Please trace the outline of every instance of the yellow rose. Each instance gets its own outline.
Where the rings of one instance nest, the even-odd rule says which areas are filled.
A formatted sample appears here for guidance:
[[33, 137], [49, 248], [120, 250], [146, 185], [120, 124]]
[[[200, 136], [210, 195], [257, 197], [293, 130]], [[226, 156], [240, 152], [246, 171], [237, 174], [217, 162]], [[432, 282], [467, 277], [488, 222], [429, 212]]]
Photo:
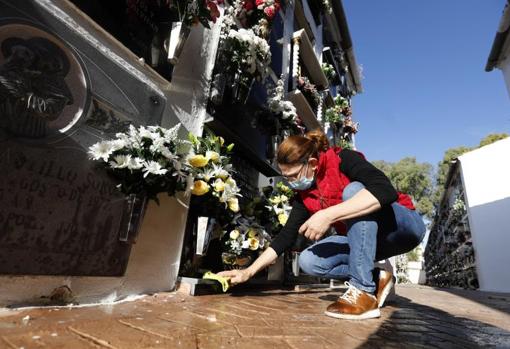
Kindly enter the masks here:
[[250, 238], [254, 238], [258, 236], [258, 234], [257, 230], [256, 230], [252, 228], [251, 227], [248, 231], [248, 237]]
[[213, 151], [207, 151], [206, 153], [206, 157], [214, 162], [217, 162], [219, 160], [220, 156], [217, 152]]
[[216, 192], [219, 192], [224, 191], [225, 187], [225, 182], [224, 184], [223, 180], [218, 178], [218, 180], [217, 178], [213, 184], [213, 186]]
[[250, 238], [248, 239], [249, 243], [249, 249], [252, 250], [257, 250], [259, 247], [259, 240], [255, 238]]
[[209, 193], [209, 185], [205, 182], [201, 180], [198, 180], [194, 182], [192, 190], [192, 194], [199, 196], [206, 194], [208, 191]]
[[279, 222], [282, 226], [285, 225], [288, 219], [288, 216], [284, 213], [282, 213], [278, 215], [278, 220]]
[[208, 164], [209, 160], [208, 158], [204, 156], [199, 154], [200, 155], [195, 155], [191, 157], [190, 157], [188, 161], [191, 166], [198, 168], [206, 166]]
[[232, 198], [227, 200], [227, 204], [229, 209], [234, 212], [238, 212], [239, 210], [239, 206], [238, 199], [236, 198]]
[[290, 188], [282, 183], [280, 181], [280, 189], [285, 192], [291, 191], [290, 190]]
[[273, 204], [277, 204], [281, 202], [281, 197], [279, 196], [275, 196], [269, 199], [269, 201]]
[[230, 239], [235, 240], [239, 237], [240, 233], [238, 230], [235, 229], [231, 231], [229, 235]]

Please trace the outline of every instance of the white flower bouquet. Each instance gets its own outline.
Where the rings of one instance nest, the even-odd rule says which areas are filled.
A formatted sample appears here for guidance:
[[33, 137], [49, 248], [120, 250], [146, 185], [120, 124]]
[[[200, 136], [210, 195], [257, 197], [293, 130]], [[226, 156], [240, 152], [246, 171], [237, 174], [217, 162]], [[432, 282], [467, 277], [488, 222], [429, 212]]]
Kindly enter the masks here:
[[190, 173], [194, 179], [191, 193], [196, 196], [202, 197], [203, 204], [211, 198], [215, 198], [215, 201], [222, 204], [232, 212], [239, 212], [239, 206], [238, 198], [241, 194], [236, 182], [232, 177], [232, 166], [228, 155], [232, 150], [234, 145], [232, 144], [225, 146], [224, 139], [210, 134], [202, 138], [198, 138], [191, 134], [189, 136], [192, 146], [189, 154], [186, 159], [186, 163]]
[[260, 81], [264, 80], [268, 74], [268, 68], [271, 62], [271, 55], [270, 48], [266, 40], [256, 35], [252, 29], [230, 29], [225, 40], [225, 52], [228, 64], [227, 71], [233, 75], [238, 75], [241, 83], [246, 86], [250, 85], [252, 79], [256, 79]]
[[101, 162], [120, 182], [118, 188], [125, 194], [145, 195], [157, 202], [157, 193], [166, 192], [170, 195], [174, 195], [176, 191], [184, 190], [186, 186], [186, 178], [188, 174], [182, 163], [182, 158], [189, 147], [189, 142], [178, 139], [177, 135], [180, 124], [170, 129], [166, 129], [158, 126], [142, 126], [135, 128], [132, 124], [126, 133], [116, 133], [116, 139], [98, 142], [89, 148], [90, 158]]
[[268, 96], [267, 103], [270, 110], [279, 117], [281, 125], [284, 129], [292, 129], [296, 127], [296, 121], [298, 116], [297, 111], [295, 107], [291, 101], [284, 100], [285, 94], [284, 83], [282, 79], [280, 79], [274, 88], [268, 91]]

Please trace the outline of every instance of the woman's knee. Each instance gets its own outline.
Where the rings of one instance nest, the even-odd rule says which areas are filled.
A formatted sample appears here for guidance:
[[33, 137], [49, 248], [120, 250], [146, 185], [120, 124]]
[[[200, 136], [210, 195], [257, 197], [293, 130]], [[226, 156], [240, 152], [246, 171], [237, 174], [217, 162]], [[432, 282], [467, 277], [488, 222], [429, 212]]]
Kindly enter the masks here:
[[300, 253], [298, 263], [299, 261], [299, 266], [302, 271], [307, 274], [311, 275], [316, 273], [315, 267], [316, 263], [315, 260], [316, 258], [312, 252], [311, 252], [307, 249], [306, 249]]
[[355, 181], [350, 183], [343, 189], [342, 200], [344, 201], [348, 200], [354, 196], [360, 191], [366, 187], [362, 184], [362, 183]]

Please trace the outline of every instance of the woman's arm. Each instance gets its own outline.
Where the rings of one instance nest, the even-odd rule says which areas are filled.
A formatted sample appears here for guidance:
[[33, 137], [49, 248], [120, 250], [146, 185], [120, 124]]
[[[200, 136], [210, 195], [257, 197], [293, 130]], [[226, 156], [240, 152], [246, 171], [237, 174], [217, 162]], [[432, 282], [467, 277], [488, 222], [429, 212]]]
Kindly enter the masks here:
[[248, 281], [252, 277], [258, 272], [273, 263], [277, 259], [278, 255], [272, 247], [268, 247], [247, 269], [239, 270], [235, 270], [225, 271], [218, 273], [218, 275], [229, 278], [230, 285], [234, 285]]
[[315, 214], [301, 226], [299, 233], [312, 240], [316, 240], [320, 239], [331, 225], [336, 222], [363, 216], [378, 210], [384, 205], [390, 204], [396, 200], [398, 195], [391, 183], [384, 173], [367, 161], [357, 152], [349, 150], [344, 150], [340, 153], [341, 161], [341, 171], [352, 181], [357, 181], [362, 183], [365, 187], [351, 198], [341, 203], [327, 208], [320, 211]]
[[287, 222], [280, 232], [272, 242], [270, 246], [246, 269], [242, 270], [233, 270], [220, 272], [219, 275], [230, 278], [230, 283], [233, 285], [244, 282], [248, 280], [261, 270], [273, 263], [277, 258], [277, 257], [294, 244], [298, 235], [298, 229], [310, 216], [304, 205], [300, 199], [296, 198], [293, 203], [292, 209], [289, 215]]
[[367, 189], [362, 189], [350, 199], [346, 201], [319, 211], [310, 217], [299, 229], [299, 233], [311, 240], [319, 240], [330, 227], [335, 222], [362, 216], [366, 215], [381, 208], [381, 205], [374, 195], [370, 193]]

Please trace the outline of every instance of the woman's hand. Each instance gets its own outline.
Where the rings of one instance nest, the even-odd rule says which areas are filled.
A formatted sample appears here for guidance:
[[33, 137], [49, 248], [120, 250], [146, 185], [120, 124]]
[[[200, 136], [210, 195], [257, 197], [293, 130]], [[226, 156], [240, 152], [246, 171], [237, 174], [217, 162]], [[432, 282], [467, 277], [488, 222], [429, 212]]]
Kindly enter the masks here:
[[325, 209], [317, 212], [310, 217], [299, 229], [299, 233], [303, 235], [307, 238], [311, 240], [319, 240], [328, 230], [333, 222], [329, 216], [327, 210]]
[[233, 286], [247, 281], [251, 278], [252, 274], [246, 269], [242, 270], [233, 270], [225, 271], [217, 273], [219, 275], [223, 277], [225, 277], [229, 279], [229, 283]]

